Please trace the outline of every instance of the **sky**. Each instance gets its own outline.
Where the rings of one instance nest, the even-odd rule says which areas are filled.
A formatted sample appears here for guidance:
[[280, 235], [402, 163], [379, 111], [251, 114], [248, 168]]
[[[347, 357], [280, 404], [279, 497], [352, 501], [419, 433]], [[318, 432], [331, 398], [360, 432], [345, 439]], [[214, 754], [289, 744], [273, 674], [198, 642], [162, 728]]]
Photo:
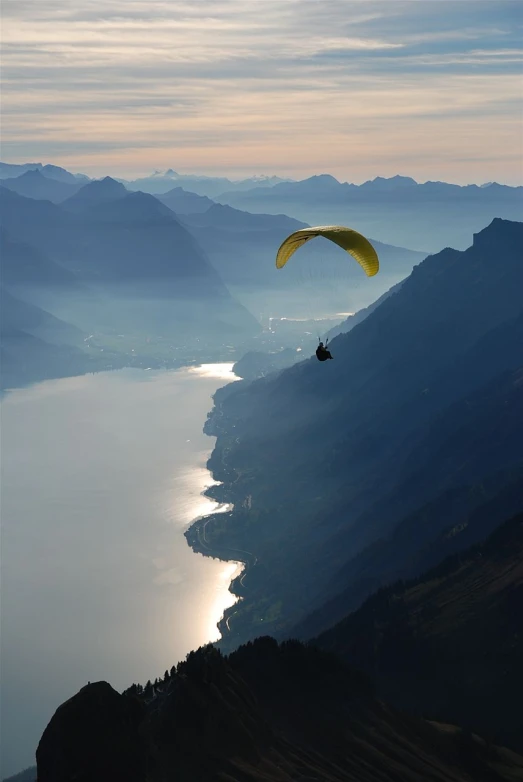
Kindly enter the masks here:
[[255, 0], [2, 0], [2, 160], [10, 162], [50, 162], [92, 175], [136, 176], [171, 167], [181, 173], [202, 173], [240, 178], [260, 173], [300, 178], [328, 172], [342, 181], [361, 182], [376, 176], [410, 175], [419, 181], [434, 179], [463, 183], [497, 181], [509, 184], [523, 183], [523, 48], [523, 3], [516, 0]]

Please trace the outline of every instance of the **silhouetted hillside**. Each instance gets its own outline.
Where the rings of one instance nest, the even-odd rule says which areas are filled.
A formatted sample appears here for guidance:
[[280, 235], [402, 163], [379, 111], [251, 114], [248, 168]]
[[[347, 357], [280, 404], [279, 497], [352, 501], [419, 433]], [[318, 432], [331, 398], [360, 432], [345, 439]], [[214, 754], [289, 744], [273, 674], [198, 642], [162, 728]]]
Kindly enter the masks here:
[[37, 752], [38, 782], [59, 782], [78, 778], [86, 782], [139, 782], [175, 779], [184, 782], [237, 782], [315, 780], [326, 782], [420, 782], [494, 782], [514, 778], [523, 771], [523, 758], [504, 749], [486, 745], [481, 739], [463, 734], [459, 729], [408, 717], [374, 699], [370, 680], [327, 653], [291, 641], [279, 647], [272, 638], [261, 638], [226, 658], [210, 646], [189, 654], [186, 660], [154, 684], [134, 685], [121, 696], [104, 681], [88, 685], [58, 709], [42, 736]]
[[[395, 294], [387, 298], [360, 325], [332, 340], [333, 361], [324, 366], [312, 358], [272, 378], [235, 384], [215, 396], [215, 409], [205, 430], [219, 437], [209, 463], [215, 478], [225, 484], [209, 489], [209, 494], [235, 503], [235, 512], [219, 515], [205, 525], [207, 550], [233, 559], [232, 550], [248, 551], [250, 568], [234, 587], [245, 598], [229, 612], [224, 631], [232, 643], [257, 635], [262, 625], [266, 632], [284, 634], [315, 610], [330, 624], [358, 606], [365, 597], [383, 583], [406, 573], [413, 576], [427, 567], [426, 547], [448, 554], [437, 542], [444, 530], [465, 520], [485, 503], [506, 493], [502, 519], [523, 507], [523, 499], [516, 489], [523, 473], [523, 388], [518, 371], [523, 365], [523, 263], [521, 255], [523, 224], [496, 220], [474, 238], [474, 245], [465, 252], [447, 250], [420, 263]], [[492, 529], [471, 525], [467, 528], [472, 537], [455, 535], [456, 547], [470, 545]], [[192, 545], [202, 550], [198, 523], [187, 534]], [[341, 594], [340, 614], [322, 610]], [[410, 525], [410, 534], [393, 540], [402, 525]]]
[[473, 234], [496, 217], [520, 221], [523, 217], [523, 188], [503, 186], [496, 183], [483, 187], [473, 185], [459, 186], [441, 182], [429, 182], [418, 184], [408, 177], [378, 178], [361, 186], [338, 182], [334, 177], [323, 175], [296, 182], [280, 183], [269, 189], [255, 188], [247, 192], [222, 194], [214, 199], [247, 211], [277, 214], [283, 212], [311, 224], [348, 224], [367, 235], [386, 243], [418, 250], [438, 251], [447, 245], [463, 249], [469, 246]]
[[523, 513], [501, 526], [482, 544], [450, 557], [416, 581], [396, 583], [372, 596], [354, 613], [317, 639], [318, 644], [341, 655], [357, 667], [373, 674], [383, 695], [397, 704], [432, 718], [452, 721], [519, 750], [523, 749], [523, 736], [520, 717], [523, 697], [523, 610]]
[[402, 282], [399, 282], [391, 288], [370, 305], [362, 309], [347, 317], [343, 322], [329, 330], [324, 336], [330, 340], [342, 333], [347, 333], [364, 320], [391, 295], [395, 293], [400, 289]]

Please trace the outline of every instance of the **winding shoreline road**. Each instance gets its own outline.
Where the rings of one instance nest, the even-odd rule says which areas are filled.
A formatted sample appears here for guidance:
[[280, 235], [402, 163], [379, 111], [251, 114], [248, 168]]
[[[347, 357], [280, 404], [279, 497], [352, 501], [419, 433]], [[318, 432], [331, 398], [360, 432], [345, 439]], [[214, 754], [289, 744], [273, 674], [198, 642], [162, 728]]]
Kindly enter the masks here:
[[[223, 503], [215, 512], [215, 514], [195, 520], [188, 529], [185, 534], [189, 544], [193, 550], [205, 556], [209, 556], [243, 565], [243, 571], [240, 577], [235, 577], [231, 582], [229, 590], [239, 601], [243, 597], [235, 587], [235, 582], [245, 589], [244, 581], [249, 571], [258, 561], [258, 557], [249, 551], [227, 547], [213, 547], [207, 538], [207, 525], [213, 521], [216, 515], [224, 512], [224, 507], [233, 508], [231, 504]], [[239, 611], [232, 606], [224, 612], [224, 614], [218, 623], [218, 627], [223, 636], [223, 625], [229, 633], [233, 632], [230, 625], [231, 619]]]

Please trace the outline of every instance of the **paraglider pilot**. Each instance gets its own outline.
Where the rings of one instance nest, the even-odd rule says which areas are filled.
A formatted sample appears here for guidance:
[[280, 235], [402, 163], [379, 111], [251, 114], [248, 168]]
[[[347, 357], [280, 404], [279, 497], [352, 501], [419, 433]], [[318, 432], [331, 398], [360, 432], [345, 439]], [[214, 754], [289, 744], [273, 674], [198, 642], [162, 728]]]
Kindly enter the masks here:
[[324, 361], [328, 359], [332, 359], [333, 358], [330, 352], [327, 348], [328, 340], [327, 340], [324, 347], [324, 343], [320, 341], [318, 346], [316, 350], [316, 356], [319, 361]]

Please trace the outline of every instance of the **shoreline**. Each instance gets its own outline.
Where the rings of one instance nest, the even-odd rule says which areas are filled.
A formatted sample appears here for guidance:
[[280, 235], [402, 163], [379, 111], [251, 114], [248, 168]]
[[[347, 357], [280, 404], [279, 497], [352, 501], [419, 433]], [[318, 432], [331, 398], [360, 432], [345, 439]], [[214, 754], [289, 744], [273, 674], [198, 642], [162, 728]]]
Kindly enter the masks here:
[[[223, 561], [237, 563], [241, 568], [240, 572], [231, 580], [228, 591], [237, 598], [234, 604], [225, 610], [217, 625], [221, 638], [214, 643], [219, 646], [234, 638], [234, 631], [230, 625], [231, 618], [238, 610], [237, 606], [245, 594], [244, 580], [250, 569], [257, 563], [257, 556], [250, 552], [225, 546], [213, 546], [206, 540], [206, 527], [225, 512], [234, 513], [234, 507], [232, 503], [223, 503], [228, 510], [218, 510], [206, 516], [195, 519], [185, 531], [184, 535], [190, 548], [196, 553]], [[201, 494], [206, 495], [207, 490]]]
[[238, 612], [238, 604], [246, 594], [244, 580], [250, 570], [257, 562], [257, 557], [251, 552], [226, 546], [213, 545], [207, 540], [206, 527], [224, 515], [232, 515], [235, 511], [235, 504], [228, 495], [229, 493], [225, 487], [225, 482], [215, 477], [215, 471], [211, 465], [218, 437], [218, 433], [211, 430], [209, 422], [216, 410], [215, 395], [226, 391], [227, 387], [237, 382], [244, 382], [242, 378], [235, 375], [224, 385], [217, 389], [213, 396], [213, 405], [202, 428], [204, 434], [216, 439], [210, 452], [206, 467], [212, 482], [202, 491], [201, 496], [206, 497], [214, 501], [218, 507], [212, 512], [191, 521], [184, 533], [187, 543], [193, 552], [208, 557], [222, 561], [235, 563], [241, 568], [239, 573], [233, 577], [229, 585], [228, 590], [236, 599], [233, 605], [226, 608], [217, 625], [221, 637], [214, 643], [218, 646], [227, 643], [228, 639], [234, 639], [234, 632], [230, 625], [231, 618]]

